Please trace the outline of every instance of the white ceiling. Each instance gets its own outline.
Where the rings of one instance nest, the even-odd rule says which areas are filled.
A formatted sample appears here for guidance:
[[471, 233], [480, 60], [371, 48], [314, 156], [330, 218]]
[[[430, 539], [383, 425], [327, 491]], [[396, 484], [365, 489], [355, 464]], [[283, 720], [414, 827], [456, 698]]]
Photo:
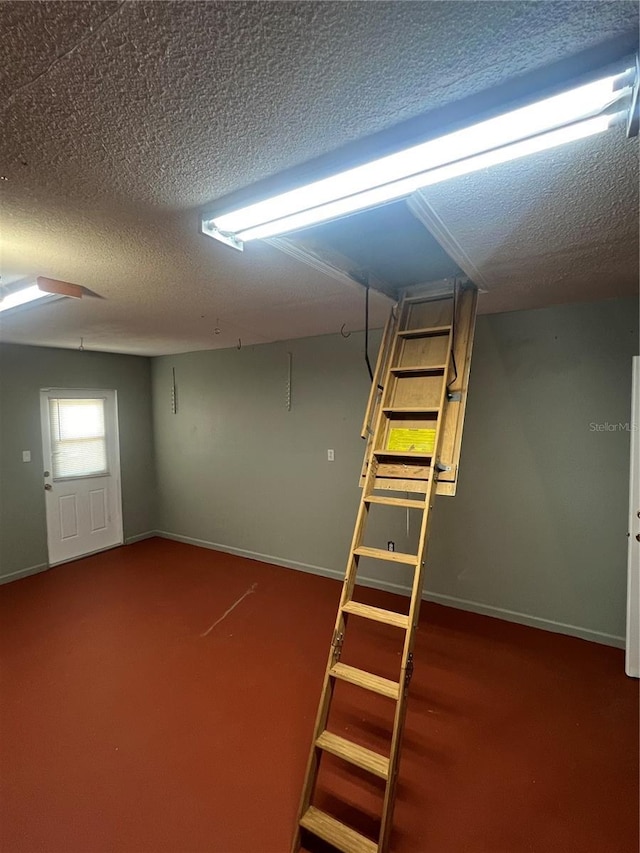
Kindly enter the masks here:
[[[83, 336], [86, 348], [148, 355], [259, 342], [362, 328], [362, 289], [330, 278], [265, 244], [250, 244], [242, 255], [199, 234], [199, 207], [213, 199], [424, 112], [465, 98], [637, 29], [637, 4], [624, 2], [304, 2], [51, 2], [4, 2], [0, 4], [0, 102], [2, 106], [0, 158], [0, 258], [3, 277], [42, 274], [83, 284], [105, 298], [61, 301], [0, 316], [1, 340], [73, 348]], [[457, 247], [488, 288], [483, 310], [507, 310], [637, 291], [637, 149], [620, 130], [611, 134], [431, 188], [426, 196], [436, 234], [447, 247]], [[372, 293], [372, 323], [380, 326], [387, 312], [388, 300]]]

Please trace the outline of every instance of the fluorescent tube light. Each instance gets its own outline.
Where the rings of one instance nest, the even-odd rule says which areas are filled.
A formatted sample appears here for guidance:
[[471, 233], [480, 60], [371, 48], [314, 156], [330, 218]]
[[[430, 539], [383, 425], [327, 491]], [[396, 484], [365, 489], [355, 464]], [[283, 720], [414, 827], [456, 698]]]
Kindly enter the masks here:
[[610, 119], [606, 116], [592, 119], [508, 146], [490, 151], [459, 161], [389, 184], [379, 187], [274, 221], [239, 232], [236, 236], [241, 242], [274, 236], [381, 204], [443, 181], [535, 153], [605, 131], [609, 127]]
[[624, 110], [630, 94], [630, 87], [615, 89], [623, 75], [616, 74], [579, 87], [368, 163], [203, 222], [203, 232], [240, 247], [243, 241], [269, 237], [324, 221], [405, 196], [423, 187], [464, 174], [544, 150], [606, 130], [613, 114]]
[[51, 294], [41, 291], [36, 284], [17, 291], [12, 292], [0, 299], [0, 312], [6, 311], [39, 299], [51, 298]]

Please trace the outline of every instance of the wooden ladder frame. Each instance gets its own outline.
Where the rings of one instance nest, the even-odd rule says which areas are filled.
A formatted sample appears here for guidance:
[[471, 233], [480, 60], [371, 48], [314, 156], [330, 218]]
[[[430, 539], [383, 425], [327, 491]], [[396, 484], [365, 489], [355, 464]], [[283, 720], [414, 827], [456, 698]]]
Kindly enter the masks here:
[[[440, 473], [448, 480], [446, 494], [455, 494], [478, 291], [471, 285], [459, 294], [454, 285], [446, 295], [425, 293], [405, 295], [398, 310], [392, 311], [383, 336], [363, 428], [367, 444], [361, 480], [363, 490], [357, 514], [341, 596], [323, 682], [292, 849], [296, 853], [301, 844], [301, 830], [307, 831], [346, 853], [386, 853], [389, 849], [401, 746], [423, 586], [432, 504], [438, 489]], [[321, 759], [326, 751], [386, 781], [378, 841], [370, 839], [312, 805]], [[389, 757], [349, 741], [327, 730], [335, 685], [339, 679], [395, 700], [396, 704]], [[405, 631], [398, 682], [340, 663], [343, 642], [350, 615], [395, 626]], [[363, 604], [353, 599], [361, 556], [414, 566], [414, 572], [409, 611], [406, 615]], [[372, 504], [420, 509], [422, 516], [416, 555], [411, 555], [364, 546], [364, 534]], [[387, 449], [393, 423], [431, 425], [430, 430], [416, 428], [416, 434], [434, 432], [432, 450]], [[431, 399], [437, 393], [437, 406], [396, 406], [394, 402], [402, 377], [430, 377], [429, 382], [413, 382], [419, 396], [421, 387], [428, 388]], [[411, 326], [414, 311], [428, 303], [425, 312], [450, 310], [450, 321], [422, 327]], [[423, 339], [413, 349], [424, 352], [424, 363], [403, 365], [406, 341]], [[444, 351], [439, 363], [429, 363], [429, 350]], [[390, 491], [405, 492], [405, 497], [388, 497]], [[408, 498], [410, 492], [421, 493], [423, 498]], [[446, 463], [440, 456], [446, 445]]]

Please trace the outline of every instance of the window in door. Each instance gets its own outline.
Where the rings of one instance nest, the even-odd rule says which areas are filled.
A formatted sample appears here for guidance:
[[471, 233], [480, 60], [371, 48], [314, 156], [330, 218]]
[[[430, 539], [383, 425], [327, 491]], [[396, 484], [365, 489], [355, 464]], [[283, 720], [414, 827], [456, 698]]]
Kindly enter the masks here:
[[49, 398], [49, 414], [51, 435], [52, 471], [54, 480], [61, 480], [104, 475], [108, 474], [108, 465], [105, 423], [105, 398], [84, 399], [58, 398]]

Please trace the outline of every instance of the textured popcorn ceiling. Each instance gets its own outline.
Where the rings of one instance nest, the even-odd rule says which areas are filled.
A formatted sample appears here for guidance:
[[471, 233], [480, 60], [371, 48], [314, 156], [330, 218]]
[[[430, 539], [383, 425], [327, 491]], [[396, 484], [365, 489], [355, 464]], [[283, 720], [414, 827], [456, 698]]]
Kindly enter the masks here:
[[421, 193], [459, 245], [463, 246], [490, 289], [482, 298], [485, 311], [535, 307], [546, 304], [638, 294], [639, 280], [638, 249], [638, 152], [636, 142], [626, 139], [623, 127], [616, 127], [597, 137], [576, 142], [542, 154], [459, 178], [446, 185], [432, 187]]
[[[327, 277], [267, 245], [250, 244], [242, 255], [199, 234], [198, 207], [227, 193], [429, 110], [458, 100], [637, 28], [635, 3], [424, 2], [195, 2], [55, 3], [3, 2], [0, 6], [0, 176], [0, 258], [3, 277], [42, 274], [83, 284], [105, 298], [62, 301], [0, 316], [1, 340], [75, 347], [83, 336], [86, 348], [152, 354], [252, 343], [362, 327], [363, 291]], [[484, 310], [505, 310], [626, 292], [637, 279], [635, 145], [616, 135], [449, 183], [428, 191], [429, 204], [490, 285]], [[372, 322], [379, 326], [386, 315], [388, 300], [372, 295]]]

